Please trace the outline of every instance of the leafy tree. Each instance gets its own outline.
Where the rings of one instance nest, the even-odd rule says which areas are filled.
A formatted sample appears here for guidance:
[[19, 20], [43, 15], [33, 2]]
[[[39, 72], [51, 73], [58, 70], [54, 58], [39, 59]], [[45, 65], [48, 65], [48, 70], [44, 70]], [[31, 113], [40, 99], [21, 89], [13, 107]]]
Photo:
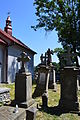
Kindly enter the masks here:
[[[63, 68], [66, 64], [66, 61], [64, 60], [65, 59], [61, 60], [61, 54], [62, 56], [64, 52], [65, 54], [65, 49], [61, 48], [56, 48], [53, 50], [53, 54], [54, 52], [57, 56], [59, 60], [59, 64], [58, 62], [59, 66], [58, 69], [59, 69], [63, 66]], [[62, 64], [63, 64], [64, 65], [62, 65]]]
[[[43, 28], [47, 31], [52, 31], [54, 28], [58, 33], [58, 39], [59, 37], [58, 41], [63, 45], [64, 48], [67, 44], [71, 45], [72, 49], [72, 50], [75, 54], [77, 49], [77, 51], [80, 51], [80, 0], [35, 0], [34, 3], [34, 4], [36, 7], [36, 16], [38, 17], [37, 20], [37, 25], [35, 26], [31, 26], [35, 29], [33, 30], [37, 30], [39, 28]], [[76, 56], [76, 61], [78, 67], [78, 61]]]

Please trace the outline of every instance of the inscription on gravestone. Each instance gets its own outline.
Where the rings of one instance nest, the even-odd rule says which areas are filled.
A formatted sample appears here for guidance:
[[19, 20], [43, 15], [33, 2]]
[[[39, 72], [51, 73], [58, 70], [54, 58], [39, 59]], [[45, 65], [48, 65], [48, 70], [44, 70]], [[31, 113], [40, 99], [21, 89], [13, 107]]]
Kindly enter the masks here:
[[45, 84], [45, 73], [40, 73], [40, 81], [39, 82], [43, 84]]

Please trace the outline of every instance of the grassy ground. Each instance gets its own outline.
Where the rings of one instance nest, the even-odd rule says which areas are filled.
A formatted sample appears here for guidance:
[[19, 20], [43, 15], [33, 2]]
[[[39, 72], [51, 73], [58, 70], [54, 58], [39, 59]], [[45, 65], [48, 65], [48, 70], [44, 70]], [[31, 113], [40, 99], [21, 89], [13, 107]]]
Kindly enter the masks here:
[[[76, 114], [66, 113], [58, 114], [56, 111], [56, 107], [53, 106], [57, 106], [59, 102], [60, 96], [60, 85], [58, 85], [57, 88], [57, 92], [55, 92], [51, 89], [49, 89], [48, 98], [48, 108], [47, 109], [43, 109], [40, 107], [42, 103], [41, 98], [42, 97], [39, 97], [35, 98], [35, 100], [39, 105], [39, 112], [38, 110], [37, 114], [36, 118], [37, 116], [36, 120], [80, 120], [80, 116], [79, 116]], [[11, 93], [10, 91], [11, 99], [12, 101], [14, 98], [14, 93], [15, 89], [14, 84], [7, 85], [3, 84], [0, 84], [0, 87], [6, 87], [11, 88]], [[33, 92], [34, 92], [36, 85], [33, 85], [32, 93]], [[80, 99], [80, 92], [78, 92], [78, 96]]]

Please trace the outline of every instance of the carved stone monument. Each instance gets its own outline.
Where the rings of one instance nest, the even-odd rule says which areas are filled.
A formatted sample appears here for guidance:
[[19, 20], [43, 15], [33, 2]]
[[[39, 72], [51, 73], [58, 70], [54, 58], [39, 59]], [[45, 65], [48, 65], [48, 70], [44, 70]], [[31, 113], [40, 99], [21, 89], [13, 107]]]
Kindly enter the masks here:
[[52, 62], [52, 60], [51, 53], [53, 56], [53, 51], [51, 50], [49, 49], [51, 48], [48, 48], [47, 52], [48, 58], [47, 63], [49, 66]]
[[19, 63], [20, 61], [22, 65], [21, 68], [17, 74], [16, 72], [15, 83], [15, 101], [19, 106], [24, 107], [28, 107], [33, 104], [32, 93], [32, 78], [31, 73], [25, 70], [25, 62], [27, 62], [31, 59], [30, 58], [25, 52], [21, 53], [20, 57], [17, 58], [19, 59], [17, 59]]
[[41, 62], [42, 63], [37, 66], [38, 72], [37, 86], [33, 95], [34, 97], [42, 95], [44, 92], [45, 90], [46, 92], [47, 94], [49, 84], [50, 82], [51, 87], [53, 85], [54, 86], [53, 82], [54, 84], [54, 78], [55, 80], [54, 76], [55, 78], [53, 71], [54, 73], [53, 68], [51, 57], [52, 52], [49, 48], [46, 53], [45, 51], [45, 55], [44, 57], [42, 53], [40, 57]]
[[38, 65], [38, 74], [37, 85], [33, 95], [33, 97], [39, 96], [43, 94], [44, 92], [48, 92], [48, 85], [50, 73], [50, 68], [49, 67], [44, 65], [40, 65], [39, 67]]
[[62, 70], [61, 68], [60, 74], [61, 88], [61, 94], [60, 98], [59, 105], [62, 109], [63, 110], [71, 111], [75, 111], [79, 110], [79, 105], [77, 95], [77, 75], [79, 71], [79, 70], [76, 66], [72, 66], [71, 56], [72, 57], [73, 56], [77, 56], [77, 55], [73, 53], [73, 54], [69, 52], [65, 54], [63, 54], [64, 59], [65, 57], [66, 59], [66, 64], [67, 62], [66, 66], [66, 68], [65, 66]]

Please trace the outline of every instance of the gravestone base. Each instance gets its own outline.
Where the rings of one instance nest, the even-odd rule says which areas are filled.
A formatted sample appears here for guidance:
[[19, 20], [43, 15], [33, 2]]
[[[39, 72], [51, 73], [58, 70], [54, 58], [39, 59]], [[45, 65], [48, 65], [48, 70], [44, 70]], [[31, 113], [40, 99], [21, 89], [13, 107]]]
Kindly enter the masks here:
[[27, 115], [26, 116], [26, 120], [36, 120], [36, 114], [38, 110], [38, 109], [34, 107], [30, 107], [30, 108], [26, 110]]
[[75, 67], [63, 67], [65, 68], [61, 70], [61, 81], [60, 79], [61, 83], [61, 95], [59, 103], [60, 109], [61, 107], [63, 111], [64, 110], [65, 112], [65, 110], [68, 111], [79, 111], [79, 106], [77, 94], [77, 75], [79, 71], [79, 69]]
[[25, 109], [21, 108], [18, 108], [18, 112], [16, 113], [14, 113], [14, 111], [15, 107], [6, 106], [2, 106], [1, 108], [0, 106], [0, 120], [26, 120], [26, 113]]
[[19, 107], [23, 108], [27, 108], [32, 106], [36, 106], [34, 105], [35, 101], [34, 99], [31, 99], [31, 101], [24, 102], [20, 102], [15, 100], [12, 101], [10, 105], [15, 107], [16, 105], [16, 103]]
[[59, 102], [59, 107], [64, 111], [79, 111], [79, 103], [74, 101], [74, 103], [71, 99], [71, 101], [69, 100], [70, 101], [67, 100], [63, 100], [65, 101], [61, 100]]
[[48, 93], [43, 93], [42, 98], [42, 106], [44, 107], [48, 107]]
[[27, 72], [28, 73], [18, 73], [16, 74], [15, 85], [15, 99], [14, 103], [17, 104], [22, 107], [26, 107], [26, 108], [30, 106], [34, 103], [34, 100], [32, 98], [32, 78], [31, 73]]

